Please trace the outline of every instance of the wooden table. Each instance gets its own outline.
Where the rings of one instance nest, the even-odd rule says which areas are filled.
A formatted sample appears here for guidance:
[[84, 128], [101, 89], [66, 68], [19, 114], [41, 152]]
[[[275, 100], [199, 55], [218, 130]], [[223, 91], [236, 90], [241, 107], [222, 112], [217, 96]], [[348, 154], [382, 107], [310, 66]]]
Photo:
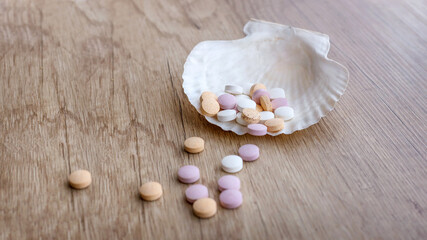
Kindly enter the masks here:
[[[0, 239], [297, 239], [427, 239], [427, 150], [426, 102], [427, 90], [427, 3], [421, 0], [297, 1], [288, 0], [244, 1], [161, 0], [93, 1], [7, 1], [0, 2]], [[314, 126], [288, 136], [268, 137], [238, 136], [209, 124], [191, 106], [181, 88], [183, 67], [187, 55], [198, 42], [206, 40], [242, 38], [242, 27], [252, 17], [322, 32], [328, 34], [332, 43], [329, 56], [349, 68], [350, 80], [347, 90], [333, 111]], [[211, 196], [218, 201], [217, 179], [224, 174], [219, 167], [222, 157], [236, 152], [239, 146], [246, 143], [256, 143], [262, 150], [262, 158], [247, 165], [237, 176], [241, 179], [244, 204], [238, 211], [219, 208], [216, 217], [203, 221], [193, 216], [190, 204], [184, 202], [183, 193], [187, 186], [176, 181], [176, 172], [183, 164], [196, 164], [201, 170], [201, 182], [209, 187]], [[164, 188], [164, 198], [155, 202], [144, 202], [138, 196], [138, 186], [150, 180], [160, 181]], [[92, 185], [86, 190], [72, 190], [67, 184], [68, 173], [80, 168], [89, 170], [93, 177]], [[206, 151], [197, 155], [189, 155], [182, 150], [183, 140], [191, 135], [206, 138]]]

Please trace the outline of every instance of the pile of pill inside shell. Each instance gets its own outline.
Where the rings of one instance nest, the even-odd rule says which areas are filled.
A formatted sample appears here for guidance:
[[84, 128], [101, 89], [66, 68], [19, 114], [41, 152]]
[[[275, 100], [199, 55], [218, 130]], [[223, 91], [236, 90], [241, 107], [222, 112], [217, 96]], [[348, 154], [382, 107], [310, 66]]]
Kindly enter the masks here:
[[285, 126], [285, 121], [291, 120], [294, 116], [294, 110], [290, 106], [289, 108], [284, 89], [280, 88], [273, 88], [268, 91], [264, 84], [256, 83], [250, 89], [246, 96], [242, 87], [235, 85], [226, 85], [224, 91], [226, 92], [217, 97], [213, 92], [206, 91], [201, 94], [200, 99], [200, 109], [203, 115], [210, 117], [216, 117], [219, 122], [226, 122], [235, 121], [241, 125], [247, 127], [249, 134], [256, 136], [261, 136], [265, 135], [269, 132], [274, 133], [282, 130]]

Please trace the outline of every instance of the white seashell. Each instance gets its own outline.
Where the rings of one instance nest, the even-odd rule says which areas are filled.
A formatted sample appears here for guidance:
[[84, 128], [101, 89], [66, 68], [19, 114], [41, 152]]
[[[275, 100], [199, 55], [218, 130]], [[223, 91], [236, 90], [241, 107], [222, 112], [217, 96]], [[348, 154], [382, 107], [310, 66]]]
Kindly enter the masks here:
[[[295, 117], [286, 123], [284, 129], [275, 133], [268, 133], [269, 135], [290, 134], [295, 131], [304, 129], [316, 123], [331, 110], [344, 92], [348, 82], [348, 72], [345, 67], [327, 57], [330, 46], [329, 37], [323, 34], [293, 27], [256, 20], [251, 20], [244, 26], [245, 38], [228, 41], [204, 41], [195, 46], [189, 55], [184, 66], [183, 81], [184, 91], [192, 105], [200, 112], [200, 106], [199, 97], [203, 91], [221, 92], [225, 86], [230, 84], [241, 86], [246, 95], [251, 83], [258, 82], [266, 85], [267, 89], [278, 88], [285, 89], [289, 105], [295, 110]], [[232, 131], [240, 135], [247, 133], [247, 128], [234, 121], [228, 122], [220, 122], [214, 117], [205, 117], [209, 122], [219, 126], [226, 131]]]
[[252, 87], [253, 83], [251, 82], [244, 82], [246, 83], [241, 83], [241, 85], [243, 89], [243, 94], [248, 95], [250, 94], [250, 88]]

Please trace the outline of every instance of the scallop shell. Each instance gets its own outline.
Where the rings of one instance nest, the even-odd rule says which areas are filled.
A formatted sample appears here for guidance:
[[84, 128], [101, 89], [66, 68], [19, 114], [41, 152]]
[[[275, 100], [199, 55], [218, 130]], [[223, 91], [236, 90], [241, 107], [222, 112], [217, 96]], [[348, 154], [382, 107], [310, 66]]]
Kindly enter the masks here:
[[[292, 120], [285, 122], [285, 127], [282, 131], [268, 134], [274, 136], [281, 134], [290, 134], [295, 131], [304, 129], [316, 123], [331, 110], [344, 92], [348, 82], [349, 75], [347, 69], [335, 61], [328, 59], [327, 55], [330, 47], [329, 36], [320, 33], [278, 24], [257, 20], [251, 20], [245, 26], [243, 30], [246, 36], [241, 39], [226, 41], [205, 41], [196, 45], [189, 55], [184, 65], [183, 82], [183, 89], [192, 105], [201, 113], [199, 98], [203, 91], [211, 91], [219, 95], [223, 93], [225, 84], [232, 84], [241, 85], [247, 92], [253, 83], [257, 82], [265, 84], [268, 89], [279, 87], [285, 89], [289, 105], [295, 109], [295, 115]], [[232, 131], [240, 135], [247, 133], [247, 128], [234, 121], [230, 122], [220, 122], [214, 117], [206, 117], [207, 121], [220, 127], [226, 131]]]

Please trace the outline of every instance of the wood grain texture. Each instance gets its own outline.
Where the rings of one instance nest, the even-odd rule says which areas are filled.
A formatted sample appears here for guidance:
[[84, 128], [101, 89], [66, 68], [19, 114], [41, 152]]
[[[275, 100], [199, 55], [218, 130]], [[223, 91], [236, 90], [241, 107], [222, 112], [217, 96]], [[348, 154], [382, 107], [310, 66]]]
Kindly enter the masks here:
[[[206, 0], [40, 1], [6, 1], [0, 1], [0, 239], [427, 239], [427, 127], [426, 123], [427, 69], [427, 3], [422, 0], [298, 1], [292, 0], [238, 1], [226, 0], [210, 1]], [[183, 63], [194, 45], [203, 40], [234, 39], [243, 37], [242, 28], [249, 18], [257, 18], [330, 34], [332, 44], [329, 56], [347, 66], [351, 74], [348, 89], [333, 111], [316, 125], [288, 136], [264, 137], [238, 136], [209, 124], [192, 108], [181, 88]], [[209, 187], [211, 196], [218, 201], [217, 179], [224, 174], [220, 169], [220, 161], [223, 156], [237, 152], [239, 145], [255, 142], [262, 150], [262, 159], [245, 165], [245, 170], [237, 174], [241, 179], [244, 204], [240, 209], [231, 211], [220, 208], [214, 219], [202, 220], [194, 217], [183, 195], [186, 186], [176, 181], [176, 172], [183, 164], [196, 164], [201, 170], [201, 182]], [[162, 182], [165, 196], [159, 201], [147, 203], [138, 198], [138, 188], [142, 183], [151, 180]], [[72, 171], [80, 168], [87, 169], [92, 173], [93, 183], [88, 189], [80, 191], [69, 189], [66, 176]], [[182, 149], [183, 141], [191, 135], [206, 138], [206, 149], [202, 154], [188, 155]]]

